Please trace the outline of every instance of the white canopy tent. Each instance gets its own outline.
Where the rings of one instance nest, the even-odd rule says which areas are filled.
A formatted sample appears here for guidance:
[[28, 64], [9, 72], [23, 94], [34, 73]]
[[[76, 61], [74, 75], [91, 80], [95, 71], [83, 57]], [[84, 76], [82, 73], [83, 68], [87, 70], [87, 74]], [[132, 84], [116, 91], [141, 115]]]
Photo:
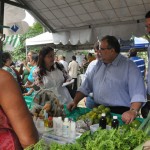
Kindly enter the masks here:
[[[30, 46], [39, 45], [47, 45], [51, 44], [52, 46], [52, 47], [60, 49], [66, 49], [67, 51], [68, 47], [67, 46], [77, 44], [79, 44], [77, 40], [78, 39], [75, 39], [71, 41], [71, 38], [69, 41], [71, 42], [68, 44], [69, 43], [64, 43], [63, 38], [62, 39], [60, 38], [59, 40], [55, 41], [54, 38], [56, 34], [47, 32], [46, 32], [44, 33], [43, 33], [39, 35], [32, 38], [26, 39], [26, 47]], [[122, 50], [124, 50], [128, 49], [132, 47], [139, 48], [147, 48], [149, 43], [148, 40], [145, 39], [141, 37], [140, 38], [136, 37], [134, 37], [134, 41], [133, 45], [130, 45], [130, 44], [129, 40], [125, 41], [122, 42], [124, 42], [123, 44], [120, 40], [121, 47], [122, 45]], [[76, 45], [76, 49], [79, 48], [77, 49], [82, 49], [82, 51], [85, 47], [89, 47], [86, 49], [92, 49], [93, 47], [93, 45], [88, 45], [88, 40], [90, 37], [90, 35], [88, 31], [86, 32], [85, 33], [85, 34], [80, 35], [80, 40], [84, 43], [79, 43], [85, 45], [81, 47], [77, 46]], [[60, 46], [60, 42], [63, 44], [61, 45], [67, 45], [65, 46], [67, 47], [63, 46]], [[84, 41], [85, 38], [83, 37], [86, 37], [87, 41]], [[72, 47], [69, 47], [69, 48], [73, 50]], [[76, 34], [81, 34], [77, 32]], [[64, 37], [63, 35], [62, 37]]]
[[39, 21], [43, 24], [48, 31], [53, 33], [53, 37], [54, 43], [66, 45], [70, 44], [73, 45], [80, 45], [89, 43], [90, 44], [94, 44], [95, 41], [106, 35], [112, 35], [124, 40], [128, 40], [132, 35], [139, 37], [145, 34], [144, 24], [145, 16], [146, 12], [150, 10], [150, 0], [16, 0], [28, 8], [33, 16]]
[[53, 43], [53, 38], [52, 33], [46, 32], [44, 33], [43, 33], [32, 38], [26, 39], [26, 46], [36, 45], [40, 45]]

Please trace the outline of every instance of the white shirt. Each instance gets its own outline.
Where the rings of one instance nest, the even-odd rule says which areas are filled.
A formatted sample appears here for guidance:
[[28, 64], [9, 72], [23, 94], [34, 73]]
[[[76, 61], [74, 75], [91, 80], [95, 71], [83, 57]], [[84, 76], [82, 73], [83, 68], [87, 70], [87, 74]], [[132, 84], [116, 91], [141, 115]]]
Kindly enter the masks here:
[[77, 78], [78, 71], [79, 67], [79, 65], [76, 61], [72, 60], [69, 64], [68, 68], [69, 72], [69, 75], [73, 78]]

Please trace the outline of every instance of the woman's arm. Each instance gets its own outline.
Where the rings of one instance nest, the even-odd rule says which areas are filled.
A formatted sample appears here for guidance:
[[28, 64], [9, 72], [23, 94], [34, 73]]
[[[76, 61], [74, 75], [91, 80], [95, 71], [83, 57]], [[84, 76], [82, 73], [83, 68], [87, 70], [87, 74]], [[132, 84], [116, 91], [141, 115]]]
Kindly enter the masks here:
[[19, 89], [17, 82], [15, 81], [11, 75], [6, 72], [2, 70], [0, 70], [0, 105], [3, 109], [9, 120], [16, 134], [17, 135], [22, 146], [24, 148], [32, 144], [35, 144], [38, 140], [38, 134], [33, 122], [32, 118], [27, 107]]

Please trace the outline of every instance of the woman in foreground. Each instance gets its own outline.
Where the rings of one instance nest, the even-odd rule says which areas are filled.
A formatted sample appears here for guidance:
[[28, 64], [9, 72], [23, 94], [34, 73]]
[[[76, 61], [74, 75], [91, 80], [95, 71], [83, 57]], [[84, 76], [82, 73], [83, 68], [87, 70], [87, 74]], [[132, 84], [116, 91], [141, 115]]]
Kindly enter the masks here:
[[0, 149], [5, 150], [5, 149], [14, 150], [20, 150], [38, 142], [38, 134], [33, 122], [32, 118], [29, 112], [24, 100], [23, 99], [21, 92], [17, 83], [11, 74], [1, 69], [0, 70]]

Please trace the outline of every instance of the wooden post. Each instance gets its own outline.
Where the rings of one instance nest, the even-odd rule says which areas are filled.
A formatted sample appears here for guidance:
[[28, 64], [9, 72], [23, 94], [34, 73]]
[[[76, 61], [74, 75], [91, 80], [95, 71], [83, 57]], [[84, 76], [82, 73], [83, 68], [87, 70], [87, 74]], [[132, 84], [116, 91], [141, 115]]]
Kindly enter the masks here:
[[[1, 0], [0, 3], [0, 25], [2, 25], [3, 27], [4, 19], [4, 0]], [[2, 53], [3, 42], [0, 40], [0, 69], [2, 66], [2, 57], [1, 53]], [[3, 28], [4, 27], [0, 28], [0, 33], [3, 34]]]

